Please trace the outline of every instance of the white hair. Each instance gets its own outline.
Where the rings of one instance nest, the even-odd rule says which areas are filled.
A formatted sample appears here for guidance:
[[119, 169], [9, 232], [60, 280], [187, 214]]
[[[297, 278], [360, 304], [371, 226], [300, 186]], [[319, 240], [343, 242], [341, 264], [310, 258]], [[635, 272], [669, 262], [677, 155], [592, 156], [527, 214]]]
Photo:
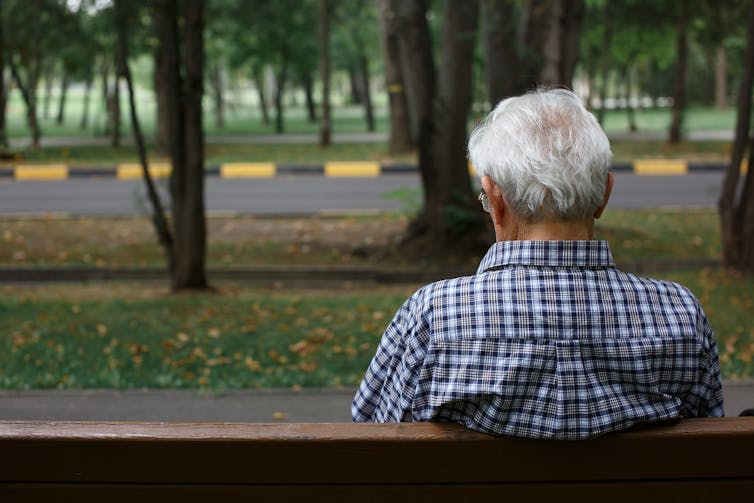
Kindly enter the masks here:
[[609, 140], [593, 115], [585, 109], [579, 98], [573, 92], [563, 89], [537, 89], [521, 96], [502, 100], [482, 123], [472, 133], [468, 145], [470, 161], [479, 176], [490, 176], [502, 192], [507, 204], [518, 216], [532, 222], [580, 219], [591, 217], [604, 200], [607, 178], [612, 156]]

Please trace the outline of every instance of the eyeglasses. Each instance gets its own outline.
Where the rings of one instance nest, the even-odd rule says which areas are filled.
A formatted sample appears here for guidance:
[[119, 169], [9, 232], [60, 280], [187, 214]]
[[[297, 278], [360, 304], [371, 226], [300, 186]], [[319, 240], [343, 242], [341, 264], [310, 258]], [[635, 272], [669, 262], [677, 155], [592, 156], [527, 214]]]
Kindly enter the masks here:
[[485, 192], [481, 191], [478, 197], [478, 200], [481, 204], [484, 211], [488, 213], [490, 212], [490, 203], [488, 198]]

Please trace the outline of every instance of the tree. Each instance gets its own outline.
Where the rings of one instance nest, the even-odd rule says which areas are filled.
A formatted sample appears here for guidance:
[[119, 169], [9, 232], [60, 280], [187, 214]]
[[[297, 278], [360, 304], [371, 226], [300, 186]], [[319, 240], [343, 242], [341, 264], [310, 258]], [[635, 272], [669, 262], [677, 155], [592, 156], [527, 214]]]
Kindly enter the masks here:
[[389, 101], [390, 120], [389, 151], [393, 155], [411, 150], [415, 145], [415, 139], [411, 135], [405, 89], [401, 67], [396, 22], [391, 0], [377, 0], [378, 4], [379, 19], [384, 66], [385, 80]]
[[517, 71], [520, 51], [517, 47], [517, 29], [519, 22], [515, 6], [513, 1], [483, 0], [482, 4], [483, 36], [483, 44], [485, 64], [484, 68], [486, 80], [488, 99], [494, 105], [504, 98], [521, 93], [521, 73]]
[[[747, 30], [747, 43], [743, 71], [738, 92], [737, 117], [735, 136], [731, 154], [731, 160], [727, 169], [718, 205], [720, 215], [723, 245], [723, 259], [726, 267], [754, 276], [754, 168], [754, 149], [752, 145], [751, 119], [752, 91], [754, 83], [754, 1], [750, 1]], [[741, 182], [741, 163], [747, 148], [749, 153], [748, 162], [749, 168], [745, 177]]]
[[578, 58], [581, 27], [585, 11], [583, 0], [534, 0], [526, 2], [519, 2], [512, 0], [484, 0], [482, 4], [485, 66], [489, 99], [493, 104], [505, 97], [519, 94], [538, 85], [571, 87], [576, 63]]
[[302, 75], [315, 70], [317, 66], [317, 4], [315, 0], [277, 0], [273, 2], [265, 0], [236, 0], [231, 9], [235, 22], [228, 25], [228, 33], [232, 38], [235, 49], [232, 58], [234, 66], [248, 64], [256, 78], [258, 91], [263, 89], [260, 81], [263, 69], [267, 67], [274, 69], [275, 87], [273, 99], [275, 107], [275, 130], [279, 133], [284, 132], [284, 94], [292, 76], [296, 76], [303, 81]]
[[673, 98], [672, 117], [668, 140], [671, 143], [678, 143], [681, 138], [681, 132], [683, 121], [683, 116], [686, 99], [686, 74], [688, 47], [688, 21], [687, 0], [679, 0], [677, 5], [677, 32], [675, 74], [673, 90]]
[[322, 83], [322, 119], [320, 125], [320, 146], [330, 146], [331, 140], [330, 117], [330, 14], [330, 8], [328, 0], [320, 0], [320, 67]]
[[458, 242], [459, 237], [478, 230], [483, 222], [472, 193], [471, 184], [466, 157], [467, 120], [471, 99], [471, 65], [475, 42], [478, 13], [478, 1], [449, 0], [445, 3], [441, 39], [439, 74], [434, 62], [425, 2], [420, 0], [394, 2], [393, 7], [398, 25], [399, 41], [403, 73], [419, 132], [419, 164], [424, 194], [423, 210], [414, 221], [409, 231], [409, 238], [425, 237], [436, 243]]
[[49, 50], [55, 46], [54, 31], [61, 17], [63, 8], [60, 4], [51, 0], [17, 0], [4, 3], [4, 27], [7, 61], [13, 78], [26, 106], [27, 123], [31, 131], [32, 147], [36, 149], [39, 145], [41, 134], [37, 110], [37, 88], [44, 55], [49, 54]]
[[337, 8], [334, 13], [335, 20], [333, 37], [335, 48], [334, 52], [338, 58], [338, 65], [348, 71], [353, 102], [363, 105], [367, 128], [370, 132], [375, 130], [375, 124], [373, 104], [371, 93], [371, 68], [370, 61], [375, 59], [378, 55], [377, 34], [377, 15], [373, 4], [350, 1], [346, 2], [342, 1], [336, 4]]
[[[125, 53], [126, 37], [121, 34], [119, 48], [121, 73], [126, 77], [132, 113], [132, 121], [150, 198], [154, 208], [153, 220], [158, 236], [167, 256], [172, 289], [176, 291], [190, 289], [208, 289], [205, 269], [206, 247], [206, 227], [204, 201], [204, 138], [202, 126], [202, 105], [204, 57], [203, 35], [204, 15], [204, 4], [202, 0], [185, 0], [179, 12], [178, 0], [159, 0], [154, 11], [160, 28], [158, 46], [164, 67], [162, 75], [167, 81], [160, 84], [172, 90], [166, 104], [169, 149], [172, 165], [170, 180], [173, 231], [168, 228], [161, 204], [148, 175], [147, 163], [138, 123]], [[125, 31], [126, 17], [122, 1], [118, 0], [115, 5], [119, 12], [116, 18], [121, 33]]]
[[[204, 5], [202, 0], [184, 0], [183, 7], [182, 33], [179, 27], [179, 14], [176, 0], [159, 0], [159, 15], [166, 30], [160, 34], [160, 45], [167, 68], [168, 88], [173, 90], [168, 101], [169, 139], [172, 168], [170, 183], [175, 244], [171, 258], [170, 270], [173, 290], [204, 289], [208, 287], [205, 270], [206, 252], [206, 227], [204, 197], [204, 136], [202, 126], [202, 106], [204, 55], [203, 39]], [[182, 40], [182, 51], [179, 45]]]
[[6, 127], [7, 89], [5, 79], [5, 52], [4, 31], [3, 27], [4, 21], [3, 3], [0, 0], [0, 148], [8, 148], [8, 139]]
[[116, 53], [117, 75], [125, 80], [127, 87], [133, 133], [147, 191], [148, 198], [152, 206], [152, 221], [159, 241], [165, 253], [168, 263], [172, 265], [172, 257], [174, 253], [174, 239], [167, 220], [163, 204], [156, 189], [149, 170], [145, 144], [141, 130], [135, 102], [135, 95], [128, 60], [127, 28], [129, 19], [125, 11], [124, 0], [115, 0], [114, 7], [116, 14], [114, 19], [116, 24], [117, 38]]
[[704, 102], [720, 108], [728, 107], [728, 84], [730, 69], [728, 64], [729, 56], [729, 45], [732, 40], [745, 39], [745, 34], [739, 34], [739, 29], [745, 22], [747, 15], [747, 4], [738, 0], [697, 0], [693, 10], [695, 15], [690, 21], [690, 35], [692, 40], [696, 41], [703, 56], [704, 73], [708, 76], [706, 80]]

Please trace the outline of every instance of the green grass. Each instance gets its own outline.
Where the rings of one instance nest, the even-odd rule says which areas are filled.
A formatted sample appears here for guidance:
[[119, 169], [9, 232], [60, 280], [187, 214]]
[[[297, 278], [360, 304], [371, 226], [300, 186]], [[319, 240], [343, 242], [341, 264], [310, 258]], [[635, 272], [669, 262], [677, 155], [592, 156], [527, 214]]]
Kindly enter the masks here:
[[[56, 285], [41, 287], [0, 287], [0, 389], [161, 388], [198, 388], [212, 390], [240, 388], [306, 386], [354, 386], [359, 382], [392, 315], [415, 287], [327, 292], [281, 292], [224, 287], [222, 293], [171, 296], [145, 285], [108, 284], [104, 285]], [[661, 277], [685, 283], [699, 297], [716, 332], [724, 379], [751, 378], [754, 374], [754, 321], [750, 315], [754, 307], [753, 280], [732, 277], [719, 270], [706, 269], [692, 272], [665, 274]]]
[[721, 372], [724, 379], [749, 379], [754, 377], [754, 319], [751, 314], [754, 310], [754, 299], [751, 294], [754, 290], [754, 278], [745, 278], [713, 269], [701, 269], [703, 270], [661, 274], [656, 276], [684, 284], [696, 295], [702, 305], [715, 333], [720, 357]]
[[[687, 131], [698, 130], [723, 131], [728, 130], [732, 131], [735, 127], [736, 111], [732, 107], [721, 109], [702, 107], [691, 107], [685, 111], [683, 130]], [[660, 108], [658, 109], [646, 109], [636, 110], [636, 123], [639, 132], [667, 132], [671, 122], [671, 108]], [[608, 134], [628, 132], [629, 127], [627, 112], [623, 110], [612, 110], [605, 113], [604, 128]]]
[[[416, 154], [409, 154], [396, 157], [388, 155], [386, 144], [381, 142], [367, 143], [337, 143], [325, 149], [316, 144], [289, 144], [255, 143], [251, 138], [247, 144], [207, 144], [205, 148], [205, 164], [210, 166], [226, 162], [269, 162], [299, 164], [315, 164], [331, 161], [365, 160], [416, 163]], [[655, 140], [614, 140], [612, 144], [614, 162], [631, 162], [636, 159], [651, 158], [669, 158], [704, 161], [727, 162], [730, 154], [731, 143], [724, 141], [704, 141], [684, 142], [674, 145]], [[15, 151], [16, 157], [9, 165], [23, 162], [54, 163], [65, 163], [75, 165], [109, 165], [125, 162], [137, 162], [136, 148], [129, 146], [113, 147], [105, 146], [68, 146], [64, 147], [20, 148]], [[148, 155], [152, 161], [166, 161], [166, 156], [155, 153], [153, 146], [148, 146]]]
[[[207, 144], [205, 148], [205, 165], [210, 166], [228, 162], [273, 162], [285, 164], [319, 164], [329, 161], [399, 161], [413, 162], [414, 157], [410, 155], [395, 157], [388, 156], [386, 144], [382, 143], [338, 143], [324, 149], [316, 144], [274, 144], [266, 143], [256, 144], [251, 141], [245, 144]], [[136, 149], [132, 146], [123, 146], [116, 148], [105, 146], [68, 146], [66, 147], [44, 147], [37, 149], [22, 148], [15, 151], [16, 158], [8, 164], [27, 163], [64, 163], [74, 165], [100, 165], [109, 166], [113, 164], [138, 161]], [[151, 161], [168, 161], [166, 156], [155, 153], [152, 145], [148, 149], [148, 155]]]
[[601, 219], [596, 222], [595, 237], [608, 240], [611, 245], [616, 261], [667, 260], [704, 259], [720, 259], [722, 255], [718, 213], [711, 209], [687, 210], [627, 210], [611, 209], [609, 205]]
[[114, 291], [112, 285], [83, 287], [55, 286], [45, 289], [4, 288], [0, 305], [0, 389], [58, 388], [206, 388], [211, 389], [300, 386], [353, 386], [362, 378], [384, 327], [408, 292], [279, 293], [262, 291], [250, 292], [228, 289], [223, 294], [167, 296], [144, 287], [122, 287]]

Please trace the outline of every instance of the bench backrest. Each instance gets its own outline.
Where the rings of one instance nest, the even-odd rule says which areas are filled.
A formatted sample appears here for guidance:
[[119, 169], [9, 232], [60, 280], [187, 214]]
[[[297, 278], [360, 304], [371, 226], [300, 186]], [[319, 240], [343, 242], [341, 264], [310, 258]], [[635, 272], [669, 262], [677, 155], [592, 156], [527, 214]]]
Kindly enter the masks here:
[[0, 422], [0, 501], [213, 501], [233, 500], [278, 501], [328, 498], [332, 501], [466, 501], [489, 497], [525, 501], [569, 501], [571, 496], [584, 500], [636, 501], [640, 497], [666, 497], [666, 501], [724, 500], [752, 501], [754, 497], [754, 418], [694, 419], [618, 433], [587, 441], [542, 441], [492, 437], [451, 424], [418, 423], [398, 424], [321, 424]]

